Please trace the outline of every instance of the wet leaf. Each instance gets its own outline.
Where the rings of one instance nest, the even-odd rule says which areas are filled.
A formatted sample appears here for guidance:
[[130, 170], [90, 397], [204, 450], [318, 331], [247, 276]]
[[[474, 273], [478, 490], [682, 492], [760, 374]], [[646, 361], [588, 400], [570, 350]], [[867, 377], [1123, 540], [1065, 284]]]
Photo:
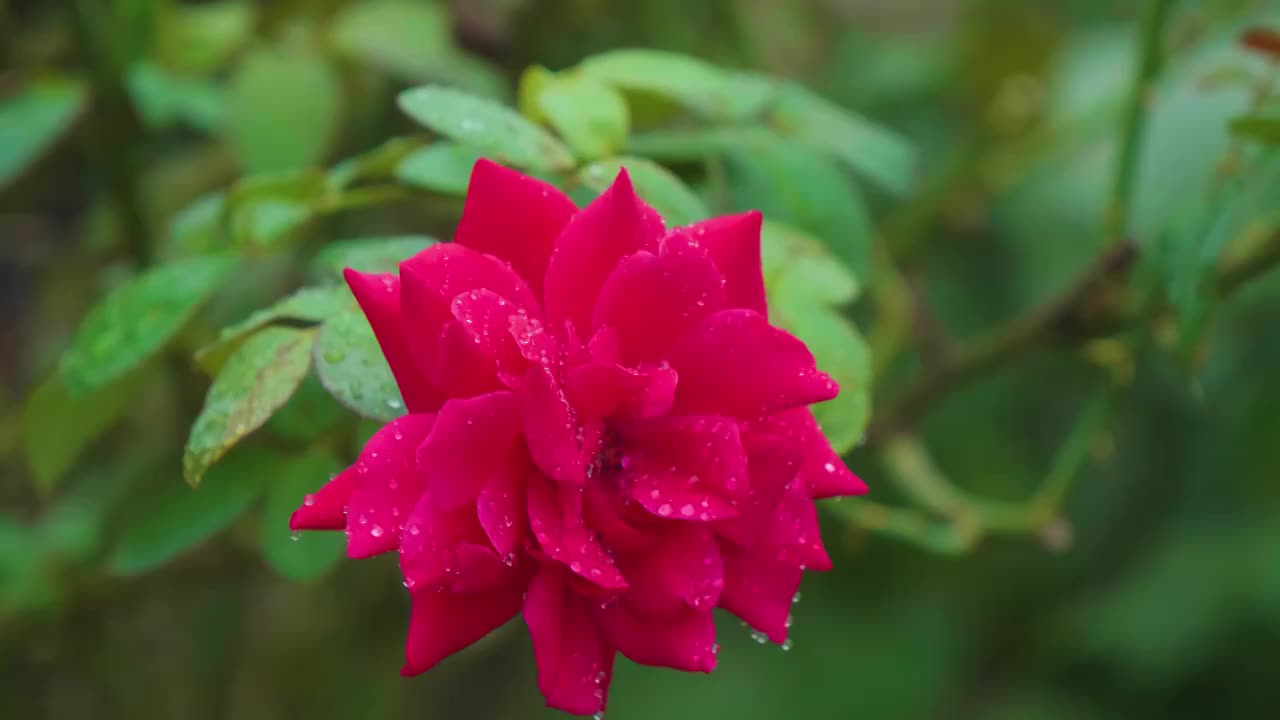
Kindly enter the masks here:
[[512, 110], [496, 102], [438, 85], [428, 85], [402, 92], [398, 99], [401, 109], [420, 124], [450, 139], [475, 148], [485, 156], [512, 166], [548, 171], [564, 170], [573, 167], [573, 156], [562, 143], [545, 130], [535, 125]]
[[191, 485], [198, 485], [206, 471], [240, 440], [263, 425], [293, 394], [309, 370], [315, 331], [273, 326], [259, 332], [244, 342], [227, 361], [213, 382], [201, 412], [192, 427], [183, 459], [184, 476]]
[[286, 324], [296, 328], [319, 324], [346, 300], [347, 294], [344, 288], [336, 286], [303, 287], [271, 306], [258, 310], [242, 321], [223, 329], [215, 341], [197, 351], [196, 360], [201, 367], [211, 374], [215, 374], [252, 333], [275, 324]]
[[111, 292], [88, 313], [61, 359], [61, 374], [73, 395], [79, 395], [110, 383], [141, 363], [165, 345], [224, 281], [235, 266], [235, 259], [227, 256], [199, 256], [159, 265], [136, 276]]
[[368, 321], [352, 299], [326, 320], [320, 330], [313, 351], [317, 375], [330, 394], [344, 406], [365, 418], [388, 421], [405, 413], [401, 395]]
[[405, 158], [423, 146], [423, 139], [409, 137], [391, 139], [371, 150], [339, 162], [328, 173], [327, 184], [331, 190], [342, 190], [353, 184], [364, 181], [393, 177], [397, 169]]

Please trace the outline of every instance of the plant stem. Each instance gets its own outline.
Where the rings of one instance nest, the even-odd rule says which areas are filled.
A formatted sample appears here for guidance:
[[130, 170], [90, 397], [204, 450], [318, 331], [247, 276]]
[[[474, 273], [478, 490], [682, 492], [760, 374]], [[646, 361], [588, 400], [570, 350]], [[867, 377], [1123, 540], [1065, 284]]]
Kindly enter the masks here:
[[1152, 89], [1164, 58], [1163, 37], [1173, 4], [1172, 0], [1151, 0], [1141, 25], [1137, 51], [1138, 71], [1126, 102], [1125, 113], [1122, 126], [1118, 166], [1111, 192], [1108, 210], [1104, 225], [1106, 242], [1111, 245], [1121, 243], [1129, 231], [1129, 219], [1135, 185], [1139, 155], [1145, 130]]
[[1111, 329], [1118, 314], [1111, 289], [1128, 274], [1136, 258], [1137, 246], [1126, 241], [1097, 259], [1065, 291], [960, 350], [933, 371], [921, 377], [878, 414], [880, 418], [869, 434], [873, 442], [904, 430], [925, 411], [933, 401], [953, 388], [966, 383], [1039, 346], [1061, 337], [1088, 338]]

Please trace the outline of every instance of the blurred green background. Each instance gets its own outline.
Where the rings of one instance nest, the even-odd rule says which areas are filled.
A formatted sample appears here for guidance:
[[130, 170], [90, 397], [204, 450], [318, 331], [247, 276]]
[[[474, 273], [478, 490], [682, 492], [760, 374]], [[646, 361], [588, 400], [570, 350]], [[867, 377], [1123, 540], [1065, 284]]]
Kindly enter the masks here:
[[[675, 51], [718, 66], [796, 81], [853, 112], [832, 127], [866, 141], [827, 149], [854, 156], [847, 167], [804, 146], [736, 134], [743, 118], [715, 116], [687, 153], [650, 129], [690, 130], [686, 116], [642, 92], [631, 103], [629, 152], [662, 160], [678, 179], [668, 207], [721, 213], [755, 206], [806, 235], [771, 246], [770, 268], [810, 258], [800, 281], [771, 274], [770, 298], [825, 363], [838, 362], [850, 400], [823, 419], [872, 493], [823, 508], [824, 534], [837, 568], [805, 578], [789, 650], [754, 643], [747, 629], [725, 616], [719, 668], [708, 677], [619, 663], [608, 718], [1180, 718], [1273, 716], [1280, 688], [1280, 272], [1266, 272], [1278, 259], [1280, 110], [1269, 94], [1277, 63], [1238, 41], [1246, 27], [1280, 27], [1280, 3], [1271, 1], [1005, 0], [340, 0], [182, 3], [175, 0], [0, 0], [0, 585], [0, 718], [555, 718], [541, 707], [524, 626], [515, 622], [418, 679], [398, 676], [409, 607], [392, 558], [338, 563], [333, 541], [289, 542], [285, 519], [302, 494], [352, 457], [369, 425], [355, 422], [309, 378], [276, 416], [192, 491], [182, 481], [182, 447], [210, 382], [191, 356], [227, 326], [319, 275], [317, 251], [331, 241], [417, 233], [447, 239], [458, 216], [467, 149], [408, 170], [391, 138], [423, 133], [396, 106], [396, 92], [432, 80], [514, 105], [523, 71], [536, 65], [560, 72], [595, 54], [629, 46]], [[137, 271], [233, 241], [247, 260], [197, 315], [180, 309], [167, 347], [85, 399], [50, 380], [89, 307]], [[297, 211], [290, 186], [260, 202], [244, 176], [321, 167], [382, 147], [361, 173], [389, 176]], [[597, 148], [535, 98], [536, 82], [525, 75], [519, 107], [566, 138], [579, 158], [607, 160], [619, 147]], [[213, 221], [238, 194], [250, 198], [226, 237]], [[1148, 91], [1133, 94], [1145, 48], [1155, 54]], [[162, 322], [135, 307], [133, 322]], [[591, 196], [585, 170], [575, 197]]]

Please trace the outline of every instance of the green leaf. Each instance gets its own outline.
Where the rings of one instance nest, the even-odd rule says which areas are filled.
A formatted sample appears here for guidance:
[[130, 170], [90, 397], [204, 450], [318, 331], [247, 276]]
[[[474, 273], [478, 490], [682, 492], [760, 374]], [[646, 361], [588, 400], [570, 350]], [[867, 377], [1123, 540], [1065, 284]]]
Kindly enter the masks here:
[[222, 94], [217, 87], [207, 80], [189, 78], [173, 74], [150, 62], [143, 61], [132, 65], [127, 76], [127, 84], [132, 101], [146, 125], [152, 129], [165, 129], [181, 122], [197, 130], [213, 131], [222, 125], [224, 113], [224, 103]]
[[305, 170], [277, 173], [268, 173], [245, 178], [236, 183], [228, 194], [228, 213], [232, 238], [238, 245], [262, 248], [277, 246], [314, 217], [332, 195], [324, 174], [316, 170]]
[[861, 195], [842, 169], [827, 157], [800, 143], [776, 136], [754, 135], [752, 140], [727, 156], [730, 190], [735, 207], [760, 209], [767, 218], [793, 225], [818, 237], [860, 277], [866, 276], [867, 258], [873, 232], [871, 218]]
[[232, 454], [210, 471], [206, 484], [194, 489], [177, 481], [164, 483], [158, 492], [139, 493], [129, 522], [123, 523], [123, 534], [108, 560], [107, 567], [112, 574], [126, 576], [139, 574], [160, 566], [231, 525], [259, 495], [266, 483], [275, 477], [281, 463], [278, 456], [256, 449], [245, 449]]
[[110, 293], [88, 313], [61, 359], [61, 374], [72, 395], [80, 395], [106, 385], [137, 366], [160, 349], [177, 333], [229, 275], [236, 263], [234, 258], [226, 256], [202, 256], [175, 261], [154, 267], [136, 276]]
[[388, 421], [405, 413], [404, 404], [397, 385], [368, 321], [355, 303], [351, 301], [329, 317], [321, 328], [313, 352], [317, 374], [322, 384], [337, 401], [362, 417], [378, 420]]
[[369, 151], [337, 163], [328, 173], [327, 184], [331, 190], [341, 190], [359, 182], [394, 177], [397, 169], [405, 158], [424, 145], [420, 138], [394, 138]]
[[315, 257], [312, 264], [319, 271], [339, 280], [346, 268], [368, 273], [397, 271], [399, 263], [435, 243], [437, 239], [423, 235], [404, 235], [355, 239], [333, 243], [324, 247]]
[[416, 121], [439, 134], [477, 149], [485, 156], [506, 164], [543, 171], [567, 170], [575, 165], [572, 154], [559, 140], [510, 109], [492, 101], [438, 85], [429, 85], [401, 92], [398, 98], [401, 109]]
[[230, 81], [227, 100], [228, 138], [241, 166], [249, 173], [287, 171], [311, 166], [323, 160], [336, 136], [339, 118], [340, 90], [333, 70], [322, 56], [261, 47], [244, 57]]
[[862, 439], [871, 415], [871, 357], [868, 345], [856, 328], [835, 308], [853, 302], [860, 289], [856, 278], [829, 254], [821, 242], [796, 229], [766, 221], [762, 233], [762, 250], [765, 278], [772, 319], [806, 343], [817, 361], [818, 367], [832, 376], [841, 387], [838, 398], [813, 407], [814, 414], [837, 453], [846, 453]]
[[267, 423], [268, 430], [277, 435], [301, 443], [310, 443], [329, 431], [333, 430], [348, 417], [347, 411], [332, 398], [314, 375], [309, 374], [288, 401]]
[[251, 3], [240, 1], [197, 4], [167, 3], [163, 6], [159, 30], [154, 34], [156, 56], [167, 67], [190, 75], [207, 76], [222, 68], [239, 48], [251, 38], [255, 17], [255, 10]]
[[642, 91], [668, 98], [705, 118], [739, 120], [756, 116], [762, 112], [774, 94], [773, 83], [761, 77], [722, 69], [693, 57], [664, 51], [641, 49], [620, 49], [589, 57], [578, 66], [581, 72], [614, 87], [629, 91]]
[[212, 384], [201, 412], [192, 426], [183, 459], [184, 476], [191, 485], [198, 485], [206, 471], [240, 440], [261, 426], [288, 401], [309, 370], [315, 330], [273, 327], [260, 331], [244, 342], [227, 361]]
[[318, 579], [334, 566], [343, 554], [345, 540], [342, 534], [317, 532], [295, 533], [290, 531], [289, 522], [292, 513], [302, 505], [307, 495], [316, 491], [340, 469], [338, 462], [325, 451], [314, 450], [296, 457], [291, 458], [278, 469], [267, 492], [261, 520], [260, 534], [265, 560], [282, 575], [297, 582]]
[[331, 28], [331, 38], [337, 49], [368, 64], [394, 73], [407, 80], [418, 81], [434, 76], [447, 66], [454, 53], [448, 14], [444, 5], [406, 2], [402, 0], [373, 0], [349, 5], [334, 18]]
[[837, 157], [855, 171], [892, 193], [903, 194], [910, 188], [916, 162], [914, 152], [908, 141], [897, 133], [876, 124], [792, 82], [781, 87], [771, 117], [774, 126], [783, 134]]
[[216, 340], [197, 351], [196, 356], [197, 363], [210, 374], [217, 373], [227, 360], [253, 333], [272, 325], [284, 324], [296, 327], [319, 324], [345, 302], [348, 295], [344, 288], [332, 286], [302, 288], [271, 306], [258, 310], [242, 321], [223, 329]]
[[20, 90], [0, 100], [0, 189], [15, 178], [65, 132], [84, 107], [86, 98], [86, 86], [78, 80], [52, 77], [30, 83]]
[[661, 215], [669, 226], [682, 226], [705, 219], [711, 215], [702, 200], [675, 175], [663, 167], [642, 158], [614, 158], [593, 163], [580, 170], [579, 179], [584, 185], [599, 192], [607, 188], [614, 180], [622, 168], [626, 168], [639, 195]]
[[618, 91], [596, 78], [577, 72], [541, 75], [545, 70], [535, 67], [525, 73], [536, 90], [530, 90], [531, 99], [540, 117], [545, 119], [565, 140], [579, 158], [589, 160], [615, 155], [625, 143], [629, 131], [630, 119], [626, 101]]
[[222, 223], [226, 205], [225, 193], [216, 192], [201, 196], [174, 215], [170, 225], [169, 234], [175, 253], [179, 255], [198, 254], [211, 252], [223, 245]]
[[662, 162], [691, 162], [726, 154], [744, 145], [771, 137], [769, 131], [761, 127], [714, 127], [695, 129], [657, 130], [634, 134], [628, 140], [626, 150], [629, 154], [638, 155]]
[[396, 178], [405, 184], [431, 191], [454, 196], [465, 196], [473, 167], [481, 156], [481, 152], [469, 146], [451, 142], [440, 142], [417, 150], [406, 157], [400, 162], [395, 171]]
[[1268, 145], [1280, 145], [1280, 116], [1254, 115], [1247, 115], [1233, 119], [1230, 124], [1230, 130], [1233, 135], [1256, 141]]
[[27, 400], [24, 411], [23, 428], [28, 463], [38, 492], [47, 496], [85, 448], [119, 419], [134, 398], [144, 376], [140, 373], [134, 373], [79, 397], [72, 395], [59, 376], [54, 375], [35, 388]]

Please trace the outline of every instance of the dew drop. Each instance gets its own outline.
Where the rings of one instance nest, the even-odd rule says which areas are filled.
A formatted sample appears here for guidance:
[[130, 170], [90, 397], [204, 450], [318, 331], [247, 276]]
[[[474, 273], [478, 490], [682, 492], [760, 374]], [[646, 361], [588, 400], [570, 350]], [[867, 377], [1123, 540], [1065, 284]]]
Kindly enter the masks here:
[[374, 524], [370, 530], [370, 535], [376, 538], [382, 536], [384, 532], [383, 528], [379, 525]]
[[300, 538], [300, 533], [296, 531], [292, 531], [290, 537], [291, 541], [297, 542]]
[[658, 507], [657, 512], [659, 516], [666, 517], [670, 516], [672, 512], [672, 508], [670, 504], [664, 503]]

